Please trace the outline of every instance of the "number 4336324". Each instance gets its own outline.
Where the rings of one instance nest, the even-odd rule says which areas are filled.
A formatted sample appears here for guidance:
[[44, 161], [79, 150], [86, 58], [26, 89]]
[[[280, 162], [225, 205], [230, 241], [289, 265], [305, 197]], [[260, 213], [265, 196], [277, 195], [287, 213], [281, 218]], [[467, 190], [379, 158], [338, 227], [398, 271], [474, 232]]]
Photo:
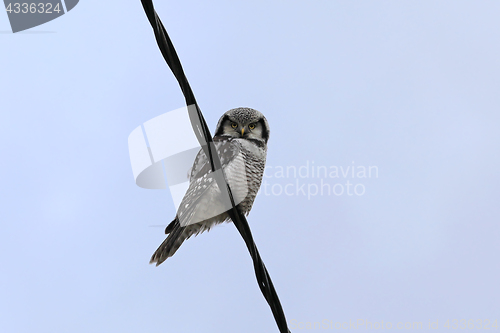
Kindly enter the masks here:
[[54, 7], [51, 3], [10, 3], [6, 8], [6, 10], [9, 14], [14, 13], [16, 14], [21, 13], [25, 14], [29, 13], [33, 14], [38, 13], [42, 14], [43, 13], [47, 14], [56, 13], [60, 13], [61, 10], [58, 2]]
[[451, 319], [453, 320], [448, 319], [444, 325], [445, 328], [460, 329], [497, 329], [498, 325], [497, 320], [491, 321], [488, 319], [483, 320], [481, 319], [474, 320], [472, 319], [468, 320], [464, 319], [460, 320], [456, 319]]

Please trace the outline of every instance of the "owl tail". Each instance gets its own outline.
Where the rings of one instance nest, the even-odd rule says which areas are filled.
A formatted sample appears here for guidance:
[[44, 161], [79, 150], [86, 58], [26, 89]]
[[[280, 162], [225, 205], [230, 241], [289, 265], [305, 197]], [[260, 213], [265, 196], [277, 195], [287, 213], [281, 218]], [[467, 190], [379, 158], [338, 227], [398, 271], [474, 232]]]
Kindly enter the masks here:
[[162, 263], [167, 259], [175, 254], [175, 253], [185, 240], [192, 236], [200, 231], [201, 226], [196, 224], [185, 227], [181, 227], [177, 218], [169, 224], [165, 232], [170, 234], [167, 237], [151, 257], [150, 264], [156, 263], [156, 267]]

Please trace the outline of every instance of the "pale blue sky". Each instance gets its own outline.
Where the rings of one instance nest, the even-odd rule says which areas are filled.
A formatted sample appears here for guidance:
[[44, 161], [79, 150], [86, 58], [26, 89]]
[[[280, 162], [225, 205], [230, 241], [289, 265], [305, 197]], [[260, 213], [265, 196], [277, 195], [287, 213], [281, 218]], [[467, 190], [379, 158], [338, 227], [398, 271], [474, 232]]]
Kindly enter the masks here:
[[[288, 320], [297, 322], [367, 320], [374, 322], [420, 322], [439, 321], [439, 332], [447, 319], [500, 320], [500, 229], [499, 225], [500, 149], [500, 3], [496, 1], [311, 1], [238, 2], [232, 1], [156, 1], [156, 7], [176, 47], [198, 101], [212, 131], [223, 111], [245, 105], [265, 113], [271, 128], [267, 164], [275, 169], [311, 165], [343, 168], [377, 166], [378, 177], [267, 177], [268, 191], [295, 190], [294, 195], [261, 192], [248, 219], [257, 244], [277, 290]], [[0, 252], [0, 326], [2, 332], [176, 332], [278, 332], [271, 313], [255, 281], [251, 259], [235, 227], [227, 224], [185, 242], [177, 254], [157, 268], [147, 262], [164, 237], [161, 226], [171, 221], [176, 212], [168, 191], [141, 189], [134, 184], [126, 140], [132, 130], [149, 119], [184, 105], [182, 93], [160, 54], [140, 1], [108, 2], [83, 0], [68, 14], [24, 33], [10, 34], [7, 14], [0, 14], [1, 75], [0, 88], [2, 174]], [[363, 185], [364, 195], [303, 195], [298, 188], [348, 183]]]

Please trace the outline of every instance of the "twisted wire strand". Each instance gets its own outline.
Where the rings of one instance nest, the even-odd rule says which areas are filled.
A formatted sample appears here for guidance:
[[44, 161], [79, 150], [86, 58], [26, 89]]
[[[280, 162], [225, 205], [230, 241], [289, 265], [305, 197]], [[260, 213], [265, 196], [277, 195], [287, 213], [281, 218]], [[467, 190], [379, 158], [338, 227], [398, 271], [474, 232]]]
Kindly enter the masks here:
[[[212, 136], [190, 86], [178, 56], [165, 28], [155, 10], [152, 0], [141, 0], [144, 10], [153, 29], [158, 46], [164, 58], [178, 82], [185, 99], [193, 129], [201, 146], [210, 160], [212, 171], [221, 169], [221, 163], [214, 146]], [[225, 179], [219, 179], [216, 177], [223, 196], [227, 196], [232, 204], [232, 208], [228, 213], [244, 241], [253, 261], [254, 269], [259, 288], [270, 307], [280, 332], [281, 333], [291, 333], [287, 326], [286, 319], [279, 299], [269, 274], [261, 258], [255, 243], [246, 218], [236, 207], [231, 191]], [[189, 108], [190, 105], [195, 105], [195, 108]]]

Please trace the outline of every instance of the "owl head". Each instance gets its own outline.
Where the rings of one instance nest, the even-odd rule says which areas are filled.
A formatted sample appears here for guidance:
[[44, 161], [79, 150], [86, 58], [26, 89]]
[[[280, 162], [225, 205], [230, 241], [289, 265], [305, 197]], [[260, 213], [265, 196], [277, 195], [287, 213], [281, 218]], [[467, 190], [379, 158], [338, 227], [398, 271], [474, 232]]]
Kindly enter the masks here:
[[267, 144], [270, 132], [267, 120], [261, 112], [251, 108], [241, 107], [239, 108], [232, 109], [223, 114], [217, 125], [215, 136], [228, 136], [237, 138], [250, 139], [261, 141], [265, 144]]

